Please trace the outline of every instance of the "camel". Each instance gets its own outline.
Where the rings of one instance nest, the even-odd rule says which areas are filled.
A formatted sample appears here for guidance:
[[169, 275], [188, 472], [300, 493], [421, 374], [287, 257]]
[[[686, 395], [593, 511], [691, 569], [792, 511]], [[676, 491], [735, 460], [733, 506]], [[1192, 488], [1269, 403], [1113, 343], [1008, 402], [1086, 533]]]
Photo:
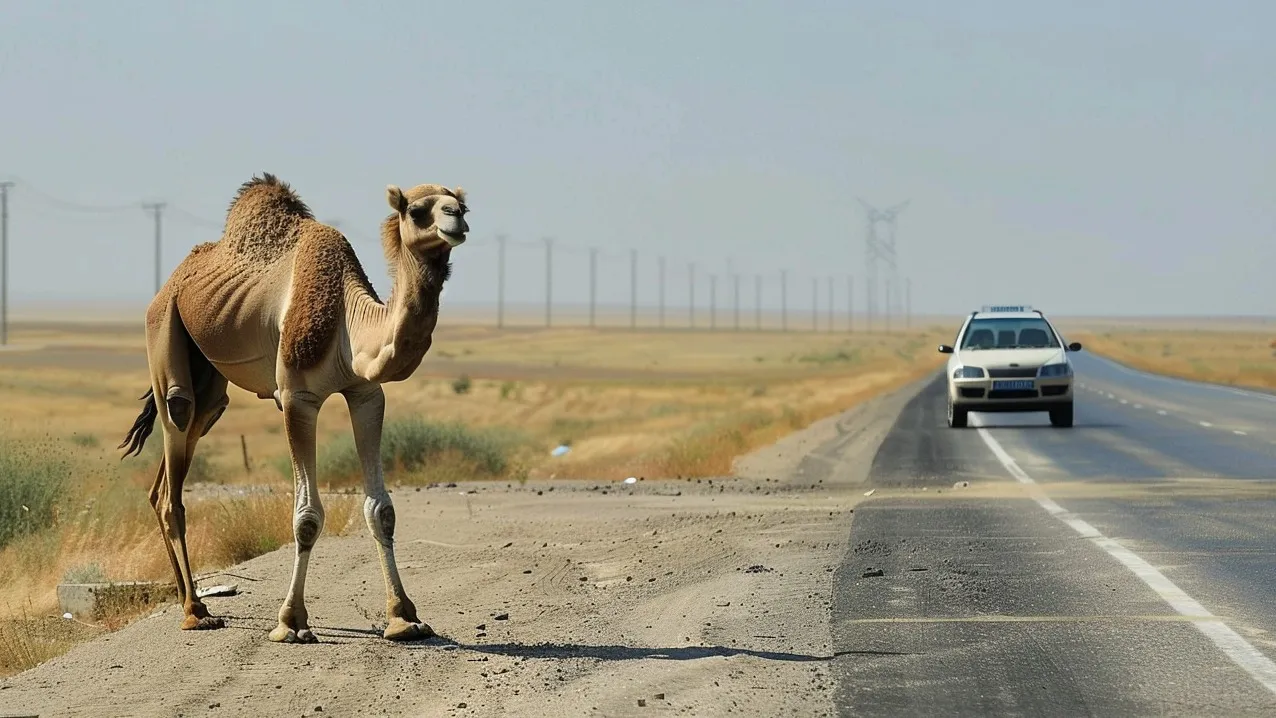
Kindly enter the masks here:
[[151, 387], [141, 398], [145, 406], [119, 447], [137, 456], [159, 418], [163, 432], [163, 455], [149, 498], [156, 513], [184, 612], [182, 630], [218, 629], [226, 622], [211, 615], [196, 593], [187, 551], [183, 486], [198, 440], [208, 434], [228, 406], [227, 382], [274, 402], [281, 412], [293, 467], [295, 556], [291, 584], [268, 639], [286, 643], [315, 643], [304, 599], [308, 560], [325, 523], [316, 478], [316, 421], [323, 402], [336, 392], [347, 401], [364, 480], [364, 519], [379, 552], [387, 599], [385, 639], [400, 641], [431, 637], [435, 631], [421, 620], [401, 581], [394, 555], [395, 509], [384, 483], [380, 450], [385, 402], [382, 384], [408, 379], [430, 348], [438, 316], [440, 291], [450, 274], [450, 252], [465, 241], [468, 229], [464, 189], [425, 183], [404, 191], [390, 184], [385, 195], [393, 212], [381, 224], [381, 241], [394, 284], [387, 302], [380, 301], [347, 239], [336, 229], [318, 221], [296, 192], [269, 172], [242, 184], [230, 205], [221, 239], [194, 247], [154, 297], [146, 313], [146, 345]]

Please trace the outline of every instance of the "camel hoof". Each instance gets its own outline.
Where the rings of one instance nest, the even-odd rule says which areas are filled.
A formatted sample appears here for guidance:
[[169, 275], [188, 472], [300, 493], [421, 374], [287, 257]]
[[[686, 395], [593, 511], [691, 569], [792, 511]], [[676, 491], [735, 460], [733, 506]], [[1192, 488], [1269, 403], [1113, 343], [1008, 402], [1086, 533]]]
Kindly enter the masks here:
[[222, 618], [209, 616], [199, 617], [192, 615], [186, 615], [181, 625], [181, 630], [211, 630], [223, 628], [226, 624]]
[[410, 622], [402, 618], [391, 618], [383, 634], [384, 639], [395, 641], [412, 641], [426, 639], [436, 635], [430, 626], [422, 622]]
[[283, 624], [279, 624], [276, 628], [271, 631], [269, 635], [269, 640], [273, 642], [284, 643], [297, 643], [302, 644], [317, 643], [318, 639], [309, 628], [303, 628], [299, 630], [295, 630]]

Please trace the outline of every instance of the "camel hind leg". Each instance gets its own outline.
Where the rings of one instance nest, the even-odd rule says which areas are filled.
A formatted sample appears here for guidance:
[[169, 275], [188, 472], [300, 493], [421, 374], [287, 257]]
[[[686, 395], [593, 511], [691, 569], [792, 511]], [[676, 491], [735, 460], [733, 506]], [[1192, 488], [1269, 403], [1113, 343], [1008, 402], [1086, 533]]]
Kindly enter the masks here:
[[226, 381], [197, 349], [182, 324], [175, 305], [171, 304], [148, 317], [147, 332], [148, 361], [152, 376], [153, 399], [163, 431], [164, 447], [161, 471], [152, 490], [152, 498], [172, 561], [185, 616], [182, 623], [183, 630], [221, 628], [224, 624], [223, 619], [212, 617], [196, 594], [186, 541], [186, 523], [183, 488], [198, 439], [211, 428], [227, 404]]

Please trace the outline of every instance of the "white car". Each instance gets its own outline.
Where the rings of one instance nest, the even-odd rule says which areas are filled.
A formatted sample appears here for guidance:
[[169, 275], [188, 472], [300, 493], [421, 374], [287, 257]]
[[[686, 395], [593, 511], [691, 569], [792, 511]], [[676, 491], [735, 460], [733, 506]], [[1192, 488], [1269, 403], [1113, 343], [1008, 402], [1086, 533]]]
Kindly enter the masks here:
[[948, 425], [955, 428], [967, 427], [968, 412], [1048, 412], [1052, 426], [1069, 427], [1073, 425], [1073, 368], [1066, 353], [1082, 350], [1078, 342], [1067, 344], [1041, 311], [1027, 306], [986, 306], [968, 316], [958, 333], [955, 346], [940, 345], [939, 352], [951, 355], [947, 363]]

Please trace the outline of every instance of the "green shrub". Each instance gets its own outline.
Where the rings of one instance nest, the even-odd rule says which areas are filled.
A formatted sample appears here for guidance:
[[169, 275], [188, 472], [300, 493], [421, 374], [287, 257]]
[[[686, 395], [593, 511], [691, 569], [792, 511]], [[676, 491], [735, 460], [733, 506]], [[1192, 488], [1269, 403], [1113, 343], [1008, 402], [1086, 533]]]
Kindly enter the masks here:
[[57, 519], [59, 507], [66, 495], [71, 468], [70, 462], [61, 448], [51, 442], [39, 441], [21, 442], [0, 438], [0, 548], [16, 539], [53, 526]]
[[[387, 421], [383, 428], [381, 452], [385, 473], [401, 481], [411, 478], [422, 480], [459, 480], [477, 478], [503, 478], [513, 470], [513, 455], [527, 442], [522, 435], [507, 429], [493, 428], [475, 429], [458, 422], [436, 423], [413, 417]], [[336, 486], [362, 483], [362, 468], [352, 435], [344, 434], [324, 443], [317, 456], [317, 465], [320, 482]], [[279, 463], [280, 471], [291, 478], [291, 463], [285, 460]]]

